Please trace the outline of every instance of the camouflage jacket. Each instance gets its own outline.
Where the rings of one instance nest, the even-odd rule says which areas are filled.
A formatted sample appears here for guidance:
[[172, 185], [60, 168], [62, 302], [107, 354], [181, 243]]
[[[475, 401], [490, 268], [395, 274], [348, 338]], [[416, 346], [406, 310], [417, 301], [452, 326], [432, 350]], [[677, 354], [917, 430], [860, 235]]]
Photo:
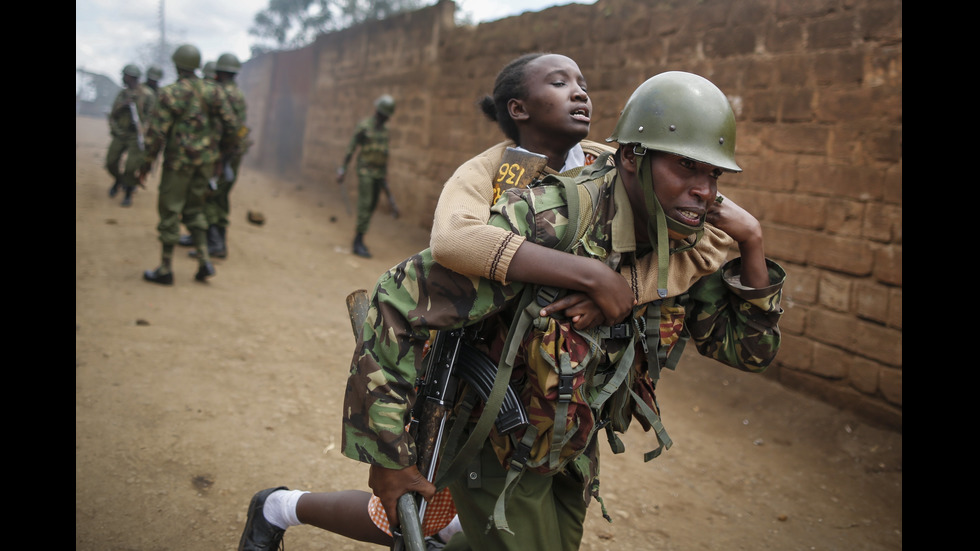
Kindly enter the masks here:
[[177, 81], [160, 89], [155, 116], [147, 134], [146, 158], [142, 172], [147, 172], [153, 159], [163, 150], [163, 167], [172, 170], [181, 170], [191, 167], [214, 166], [222, 155], [234, 150], [238, 146], [237, 119], [224, 91], [215, 83], [192, 76], [181, 76]]
[[135, 89], [123, 88], [116, 97], [108, 115], [108, 122], [111, 136], [116, 139], [129, 140], [137, 139], [137, 129], [129, 105], [131, 101], [135, 103], [138, 117], [145, 133], [150, 123], [155, 110], [156, 98], [151, 89], [141, 83]]
[[[378, 279], [353, 362], [345, 393], [342, 452], [350, 458], [390, 468], [402, 468], [416, 463], [416, 447], [404, 429], [416, 397], [415, 382], [429, 331], [480, 324], [488, 345], [484, 351], [496, 362], [501, 354], [502, 337], [515, 315], [512, 306], [525, 285], [464, 276], [434, 263], [428, 249], [396, 265]], [[599, 338], [598, 372], [622, 359], [627, 347], [636, 349], [637, 381], [652, 391], [658, 374], [645, 371], [648, 355], [643, 348], [679, 356], [678, 342], [691, 337], [701, 353], [744, 371], [763, 371], [772, 361], [779, 346], [780, 295], [785, 274], [779, 266], [767, 260], [772, 285], [763, 289], [747, 289], [737, 284], [737, 259], [720, 266], [706, 267], [703, 277], [692, 286], [683, 302], [640, 304], [635, 310], [636, 318], [645, 317], [650, 307], [661, 307], [660, 330], [649, 344], [639, 333], [629, 339]], [[633, 263], [636, 252], [631, 211], [613, 170], [598, 180], [598, 192], [591, 217], [571, 251], [575, 254], [597, 258], [618, 269]], [[568, 209], [563, 186], [550, 176], [543, 185], [507, 191], [494, 207], [490, 222], [545, 246], [556, 247], [568, 224]], [[513, 380], [519, 380], [521, 365], [515, 365]]]
[[249, 134], [249, 129], [247, 125], [247, 106], [244, 94], [234, 81], [228, 81], [221, 84], [225, 92], [230, 105], [235, 114], [238, 123], [235, 128], [239, 139], [238, 146], [234, 152], [234, 155], [241, 156], [245, 154], [252, 143], [248, 136]]
[[389, 151], [389, 134], [386, 121], [379, 129], [375, 123], [375, 116], [373, 115], [361, 120], [358, 124], [347, 148], [342, 166], [346, 167], [359, 146], [360, 150], [357, 161], [358, 173], [375, 178], [385, 178], [386, 174]]

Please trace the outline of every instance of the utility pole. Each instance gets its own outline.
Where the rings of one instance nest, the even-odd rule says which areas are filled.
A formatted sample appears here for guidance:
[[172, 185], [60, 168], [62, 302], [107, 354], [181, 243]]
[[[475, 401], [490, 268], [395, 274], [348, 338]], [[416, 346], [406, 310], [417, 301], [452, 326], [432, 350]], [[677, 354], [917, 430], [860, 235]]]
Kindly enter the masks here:
[[165, 73], [168, 65], [166, 62], [167, 58], [166, 51], [165, 24], [164, 9], [165, 0], [160, 0], [159, 9], [159, 18], [160, 40], [158, 51], [158, 63], [160, 67], [164, 69]]

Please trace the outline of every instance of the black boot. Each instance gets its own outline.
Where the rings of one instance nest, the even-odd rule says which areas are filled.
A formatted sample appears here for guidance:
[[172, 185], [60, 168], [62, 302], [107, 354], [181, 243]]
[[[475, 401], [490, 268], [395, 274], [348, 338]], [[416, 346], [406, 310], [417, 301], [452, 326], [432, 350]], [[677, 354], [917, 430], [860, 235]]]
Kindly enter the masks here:
[[217, 258], [227, 258], [227, 250], [225, 240], [225, 228], [215, 225], [211, 225], [208, 230], [207, 239], [209, 256]]
[[215, 275], [215, 270], [211, 262], [209, 261], [199, 265], [199, 269], [195, 276], [195, 280], [201, 282], [205, 282], [207, 278]]
[[[222, 234], [220, 228], [216, 224], [208, 227], [206, 234], [206, 244], [209, 257], [220, 258], [225, 258], [227, 254]], [[188, 252], [188, 257], [195, 258], [199, 257], [197, 249], [195, 249]]]
[[120, 178], [116, 178], [114, 183], [108, 193], [109, 198], [114, 198], [118, 192], [121, 186]]
[[173, 275], [169, 268], [163, 265], [162, 265], [153, 270], [148, 270], [144, 271], [143, 278], [147, 281], [164, 285], [173, 285]]
[[121, 206], [128, 207], [132, 205], [132, 200], [133, 186], [128, 186], [124, 188], [125, 192], [125, 196], [121, 202]]
[[353, 253], [356, 255], [367, 258], [371, 258], [371, 254], [363, 243], [363, 234], [357, 233], [353, 243]]

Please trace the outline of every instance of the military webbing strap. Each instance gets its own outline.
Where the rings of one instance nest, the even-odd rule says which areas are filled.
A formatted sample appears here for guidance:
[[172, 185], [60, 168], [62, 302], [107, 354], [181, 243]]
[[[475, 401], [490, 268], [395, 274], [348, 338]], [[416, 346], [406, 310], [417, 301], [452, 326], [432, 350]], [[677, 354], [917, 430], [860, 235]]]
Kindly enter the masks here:
[[[478, 421], [463, 445], [444, 469], [440, 466], [439, 472], [434, 483], [437, 488], [442, 488], [450, 481], [460, 476], [470, 461], [481, 449], [489, 433], [497, 412], [502, 404], [506, 388], [510, 380], [520, 343], [540, 311], [540, 307], [534, 299], [538, 294], [534, 285], [527, 285], [522, 292], [517, 313], [509, 329], [504, 350], [498, 363], [498, 367], [493, 386]], [[560, 178], [561, 183], [565, 186], [566, 198], [568, 205], [568, 225], [556, 249], [565, 250], [578, 237], [580, 226], [580, 191], [575, 185], [576, 180]], [[537, 291], [548, 292], [545, 288]]]
[[[477, 423], [467, 439], [445, 470], [441, 469], [434, 483], [437, 488], [443, 488], [447, 483], [459, 477], [470, 461], [482, 448], [503, 401], [506, 389], [511, 377], [518, 348], [518, 345], [505, 348], [501, 356], [493, 385]], [[533, 288], [527, 285], [521, 295], [518, 312], [508, 332], [507, 342], [513, 342], [516, 336], [525, 334], [533, 318], [541, 308], [533, 302]]]
[[[550, 469], [560, 470], [572, 457], [560, 462], [560, 450], [575, 431], [567, 431], [565, 420], [571, 395], [568, 400], [558, 399], [554, 421], [552, 441], [549, 453], [537, 462], [528, 462], [528, 455], [538, 433], [536, 425], [530, 425], [521, 440], [515, 443], [503, 489], [495, 505], [492, 520], [497, 529], [511, 533], [506, 517], [506, 503], [526, 469], [536, 467], [548, 462]], [[567, 252], [591, 224], [598, 195], [598, 188], [593, 180], [608, 173], [613, 167], [605, 164], [607, 153], [594, 163], [585, 169], [575, 178], [556, 177], [565, 188], [565, 195], [568, 206], [568, 226], [555, 249]], [[536, 299], [522, 311], [522, 318], [529, 316], [528, 327], [540, 318], [536, 309], [555, 300], [559, 291], [555, 287], [539, 286], [535, 295]], [[561, 381], [571, 373], [570, 359], [563, 355], [556, 367]], [[516, 352], [522, 340], [514, 340], [510, 333], [504, 347], [505, 352]], [[595, 424], [588, 438], [599, 428]], [[585, 211], [581, 208], [583, 204], [589, 206]], [[517, 334], [525, 335], [526, 329]]]
[[659, 456], [662, 451], [671, 447], [672, 441], [667, 434], [661, 419], [637, 394], [633, 389], [628, 389], [635, 403], [640, 409], [648, 421], [655, 432], [659, 445], [658, 447], [644, 454], [644, 461], [649, 461]]

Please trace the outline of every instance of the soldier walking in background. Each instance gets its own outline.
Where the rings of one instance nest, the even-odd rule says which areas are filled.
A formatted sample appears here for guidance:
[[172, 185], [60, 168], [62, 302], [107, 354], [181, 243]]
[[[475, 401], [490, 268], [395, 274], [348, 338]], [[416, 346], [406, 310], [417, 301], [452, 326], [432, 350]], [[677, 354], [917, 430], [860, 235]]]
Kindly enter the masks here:
[[[217, 83], [215, 68], [217, 62], [213, 61], [209, 61], [203, 64], [202, 73], [205, 81], [211, 83]], [[193, 237], [189, 232], [180, 236], [177, 244], [183, 247], [194, 247]], [[212, 257], [216, 256], [214, 248], [212, 244], [213, 239], [210, 230], [207, 235], [207, 240], [209, 248], [209, 252]], [[214, 192], [212, 189], [217, 189], [217, 175], [211, 177], [214, 184], [205, 196], [206, 204], [208, 199]], [[191, 250], [187, 256], [196, 257], [196, 250]], [[216, 135], [220, 135], [221, 129], [216, 127], [215, 131]], [[221, 167], [216, 167], [216, 173]]]
[[147, 70], [145, 85], [149, 87], [153, 92], [155, 96], [159, 89], [159, 82], [163, 76], [163, 71], [158, 65], [151, 65]]
[[[140, 184], [137, 172], [143, 162], [143, 150], [145, 146], [145, 128], [153, 113], [155, 100], [152, 90], [140, 83], [141, 70], [135, 65], [129, 64], [123, 68], [122, 77], [124, 87], [117, 95], [108, 115], [111, 140], [107, 153], [105, 166], [114, 181], [109, 191], [109, 197], [115, 197], [120, 190], [124, 190], [124, 197], [120, 205], [129, 207], [132, 203], [132, 194], [135, 186]], [[120, 170], [120, 164], [125, 156], [124, 167]]]
[[223, 153], [219, 165], [217, 189], [208, 194], [205, 205], [205, 214], [208, 223], [207, 238], [209, 253], [212, 257], [227, 258], [227, 229], [229, 225], [230, 205], [229, 195], [232, 188], [237, 180], [242, 159], [251, 143], [248, 139], [247, 108], [244, 95], [235, 82], [235, 78], [241, 67], [241, 63], [234, 54], [226, 53], [220, 56], [215, 64], [215, 78], [218, 84], [224, 91], [236, 119], [234, 130], [238, 138], [238, 146], [232, 150]]
[[209, 61], [204, 64], [202, 71], [205, 79], [212, 81], [216, 81], [216, 70], [215, 72], [216, 62], [214, 61]]
[[194, 279], [201, 282], [216, 274], [206, 247], [207, 220], [204, 214], [205, 195], [221, 154], [237, 148], [236, 117], [224, 93], [216, 86], [210, 85], [194, 73], [201, 65], [200, 51], [193, 45], [186, 44], [177, 48], [172, 57], [178, 74], [178, 80], [160, 90], [156, 113], [147, 135], [146, 156], [140, 174], [145, 177], [155, 157], [163, 151], [163, 164], [158, 197], [159, 223], [157, 227], [162, 248], [160, 265], [156, 269], [144, 271], [143, 278], [148, 281], [169, 286], [173, 283], [172, 261], [174, 246], [178, 242], [181, 222], [190, 229], [196, 249], [199, 267]]
[[363, 236], [367, 232], [372, 214], [376, 207], [381, 190], [386, 186], [386, 178], [389, 149], [389, 138], [387, 122], [394, 112], [395, 103], [393, 98], [387, 94], [379, 97], [375, 102], [375, 113], [359, 122], [349, 143], [342, 165], [338, 170], [337, 183], [342, 185], [346, 172], [346, 168], [358, 147], [360, 148], [357, 161], [358, 189], [356, 231], [352, 251], [359, 256], [370, 258], [370, 253], [363, 242]]

